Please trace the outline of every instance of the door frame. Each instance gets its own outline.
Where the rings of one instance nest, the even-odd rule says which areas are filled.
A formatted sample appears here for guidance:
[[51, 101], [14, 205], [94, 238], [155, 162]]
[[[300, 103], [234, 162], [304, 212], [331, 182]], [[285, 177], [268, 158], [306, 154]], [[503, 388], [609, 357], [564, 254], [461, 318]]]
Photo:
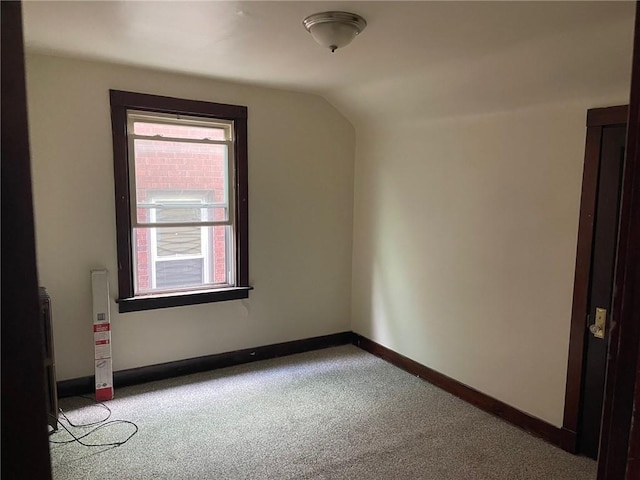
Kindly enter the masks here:
[[605, 391], [598, 471], [598, 480], [636, 479], [640, 477], [640, 243], [640, 146], [640, 2], [636, 2], [636, 10], [632, 74], [626, 148], [626, 159], [623, 184], [614, 290], [610, 344]]
[[565, 402], [561, 442], [562, 448], [574, 453], [578, 450], [579, 435], [578, 430], [583, 383], [583, 376], [586, 365], [584, 356], [587, 330], [586, 321], [588, 310], [588, 295], [593, 243], [595, 214], [600, 162], [600, 151], [604, 127], [626, 125], [629, 109], [627, 105], [610, 107], [589, 109], [587, 113], [586, 125], [587, 129], [578, 233], [571, 321]]
[[2, 306], [1, 379], [2, 397], [1, 416], [2, 426], [1, 439], [2, 477], [51, 480], [48, 426], [45, 392], [43, 326], [40, 314], [30, 164], [21, 3], [1, 1], [1, 103], [2, 231]]

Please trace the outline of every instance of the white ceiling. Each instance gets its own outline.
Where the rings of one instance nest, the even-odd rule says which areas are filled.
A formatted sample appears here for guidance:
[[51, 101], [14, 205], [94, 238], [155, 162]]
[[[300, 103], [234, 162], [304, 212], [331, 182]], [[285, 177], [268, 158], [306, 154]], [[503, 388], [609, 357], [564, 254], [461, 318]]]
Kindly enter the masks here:
[[[483, 112], [618, 90], [630, 73], [634, 2], [292, 2], [184, 1], [162, 2], [141, 1], [79, 2], [27, 1], [24, 5], [25, 39], [27, 50], [156, 68], [232, 81], [317, 93], [327, 98], [356, 122], [360, 117], [399, 114], [406, 116], [436, 117]], [[303, 17], [324, 10], [346, 10], [365, 16], [369, 26], [351, 45], [332, 54], [316, 44], [302, 26]]]

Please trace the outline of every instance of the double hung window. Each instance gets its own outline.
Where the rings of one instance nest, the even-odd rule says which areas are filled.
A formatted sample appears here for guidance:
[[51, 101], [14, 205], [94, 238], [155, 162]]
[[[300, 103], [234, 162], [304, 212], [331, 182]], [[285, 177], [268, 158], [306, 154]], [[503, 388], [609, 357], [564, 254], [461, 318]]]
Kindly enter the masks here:
[[120, 311], [128, 311], [248, 297], [247, 235], [246, 108], [125, 92], [111, 91], [111, 98], [114, 145], [114, 164], [118, 244]]

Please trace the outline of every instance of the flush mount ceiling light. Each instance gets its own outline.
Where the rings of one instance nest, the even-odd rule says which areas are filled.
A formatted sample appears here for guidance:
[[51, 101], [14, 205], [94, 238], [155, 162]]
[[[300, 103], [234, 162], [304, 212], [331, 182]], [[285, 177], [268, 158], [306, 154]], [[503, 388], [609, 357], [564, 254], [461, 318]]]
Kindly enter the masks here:
[[345, 12], [333, 11], [312, 14], [303, 20], [303, 24], [306, 29], [312, 36], [317, 43], [329, 49], [333, 52], [338, 48], [342, 48], [350, 43], [359, 34], [363, 31], [367, 24], [364, 18], [356, 14]]

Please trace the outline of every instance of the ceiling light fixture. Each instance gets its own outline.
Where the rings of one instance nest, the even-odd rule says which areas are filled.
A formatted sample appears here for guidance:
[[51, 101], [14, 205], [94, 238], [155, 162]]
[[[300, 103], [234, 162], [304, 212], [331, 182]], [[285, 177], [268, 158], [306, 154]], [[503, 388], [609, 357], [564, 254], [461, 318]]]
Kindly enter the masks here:
[[338, 48], [342, 48], [350, 43], [359, 34], [363, 31], [367, 24], [364, 18], [356, 14], [346, 12], [334, 11], [312, 14], [303, 20], [303, 24], [306, 29], [312, 36], [317, 43], [329, 49], [333, 52]]

